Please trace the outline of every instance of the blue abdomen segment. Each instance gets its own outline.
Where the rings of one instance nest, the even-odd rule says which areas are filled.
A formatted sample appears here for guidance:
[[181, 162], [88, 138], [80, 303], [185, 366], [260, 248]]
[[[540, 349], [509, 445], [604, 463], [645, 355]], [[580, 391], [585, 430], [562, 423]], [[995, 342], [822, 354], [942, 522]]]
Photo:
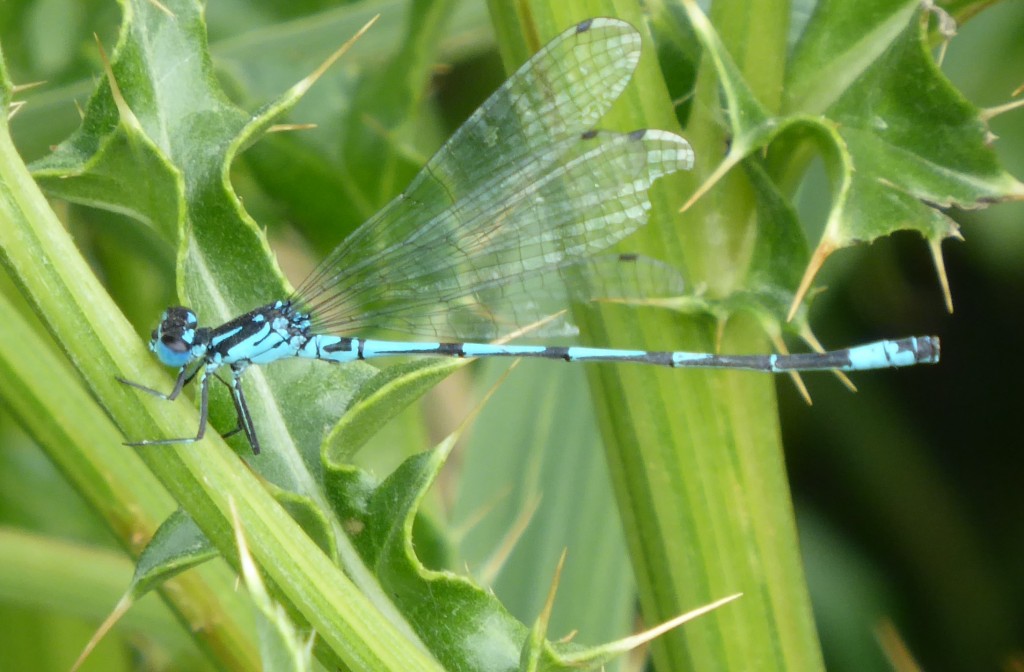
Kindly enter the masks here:
[[851, 348], [849, 349], [850, 371], [866, 370], [890, 367], [903, 367], [923, 363], [933, 364], [938, 362], [940, 353], [939, 342], [936, 337], [912, 337], [896, 341], [888, 340]]
[[324, 334], [317, 334], [311, 336], [296, 353], [298, 357], [317, 359], [342, 363], [356, 361], [361, 358], [358, 352], [360, 340]]
[[902, 367], [937, 362], [939, 357], [939, 340], [934, 337], [913, 337], [895, 340], [886, 340], [846, 349], [824, 352], [759, 355], [731, 355], [678, 351], [650, 351], [600, 348], [502, 344], [464, 343], [426, 343], [372, 340], [322, 335], [314, 335], [300, 352], [300, 356], [343, 362], [406, 355], [470, 358], [479, 357], [524, 357], [562, 360], [569, 362], [629, 362], [677, 368], [718, 368], [773, 372], [829, 370], [852, 371]]

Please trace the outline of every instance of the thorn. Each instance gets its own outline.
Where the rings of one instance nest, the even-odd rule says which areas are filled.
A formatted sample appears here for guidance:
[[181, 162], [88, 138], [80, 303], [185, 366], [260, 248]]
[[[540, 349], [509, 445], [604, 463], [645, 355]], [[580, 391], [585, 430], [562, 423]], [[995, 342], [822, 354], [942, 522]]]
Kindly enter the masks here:
[[722, 344], [728, 318], [727, 316], [718, 315], [716, 318], [715, 341], [715, 352], [721, 352]]
[[[982, 121], [987, 122], [999, 115], [1016, 109], [1024, 107], [1024, 99], [1021, 99], [997, 106], [983, 109], [979, 112], [979, 117]], [[1016, 97], [1024, 88], [1024, 84], [1021, 87], [1014, 91], [1013, 96]]]
[[530, 324], [523, 326], [517, 329], [492, 341], [497, 344], [502, 344], [507, 343], [544, 327], [544, 326], [565, 315], [569, 311], [566, 309], [562, 309], [541, 318]]
[[[807, 328], [802, 330], [801, 337], [814, 351], [819, 353], [826, 352], [824, 348], [810, 329]], [[854, 393], [858, 391], [855, 385], [844, 371], [833, 370], [832, 372], [848, 390]]]
[[894, 670], [901, 672], [918, 672], [922, 669], [914, 658], [905, 641], [891, 620], [887, 618], [882, 618], [875, 628], [875, 636]]
[[679, 108], [693, 98], [695, 95], [693, 91], [687, 93], [680, 97], [676, 98], [671, 101], [673, 108]]
[[540, 495], [533, 495], [518, 515], [504, 535], [495, 550], [477, 572], [477, 576], [484, 585], [492, 585], [513, 551], [519, 543], [539, 508], [542, 499]]
[[733, 159], [731, 153], [718, 165], [712, 173], [698, 188], [689, 198], [684, 205], [677, 211], [684, 214], [693, 204], [713, 187], [737, 162], [738, 158]]
[[[809, 392], [799, 372], [795, 371], [789, 371], [788, 373], [795, 387], [808, 406], [813, 405]], [[777, 352], [783, 355], [789, 355], [789, 349], [779, 333], [773, 333], [770, 338]]]
[[567, 555], [567, 549], [563, 548], [554, 573], [545, 603], [539, 618], [544, 624], [544, 631], [546, 632], [554, 606], [555, 598]]
[[228, 501], [232, 524], [241, 571], [241, 577], [250, 591], [258, 591], [262, 585], [256, 566], [248, 547], [234, 498], [229, 495]]
[[799, 372], [791, 371], [789, 375], [798, 392], [808, 406], [813, 406], [813, 401], [805, 384]]
[[555, 641], [560, 644], [566, 644], [571, 642], [575, 639], [578, 634], [578, 629], [574, 629], [562, 637]]
[[151, 5], [152, 5], [172, 19], [176, 19], [176, 17], [172, 11], [164, 5], [158, 0], [148, 0]]
[[934, 0], [925, 0], [921, 3], [923, 9], [936, 17], [937, 23], [937, 32], [942, 38], [942, 43], [939, 49], [939, 53], [936, 59], [936, 65], [941, 67], [949, 45], [953, 37], [957, 36], [957, 22], [952, 16], [934, 2]]
[[[944, 259], [942, 255], [941, 246], [942, 239], [936, 240], [929, 240], [929, 246], [940, 284], [943, 292], [946, 308], [948, 313], [952, 314], [954, 310], [950, 287], [947, 274], [944, 263]], [[955, 237], [960, 237], [958, 232]]]
[[394, 146], [396, 150], [401, 152], [412, 161], [417, 164], [424, 164], [428, 161], [430, 157], [421, 154], [413, 149], [403, 145], [396, 141], [392, 129], [389, 129], [376, 118], [368, 114], [362, 114], [360, 120], [370, 131], [374, 133], [383, 140]]
[[12, 88], [12, 93], [19, 94], [27, 90], [33, 89], [43, 85], [47, 83], [46, 80], [41, 80], [37, 81], [24, 84], [14, 85]]
[[796, 292], [792, 303], [786, 317], [787, 322], [791, 322], [800, 305], [806, 296], [814, 279], [821, 268], [825, 260], [837, 248], [823, 239], [815, 250], [810, 260]]
[[850, 392], [857, 393], [858, 389], [852, 381], [845, 372], [837, 370], [833, 371], [833, 373], [840, 381]]
[[317, 124], [313, 123], [307, 123], [305, 124], [276, 124], [269, 127], [266, 132], [268, 133], [287, 132], [301, 130], [309, 130], [317, 128]]
[[123, 95], [115, 78], [110, 61], [100, 39], [96, 33], [94, 33], [94, 38], [96, 42], [104, 69], [111, 91], [111, 95], [122, 119], [125, 123], [140, 129], [141, 125], [128, 105]]
[[683, 624], [699, 617], [741, 597], [743, 593], [736, 593], [675, 617], [641, 633], [621, 639], [608, 645], [620, 650], [629, 650], [634, 649]]
[[7, 117], [8, 121], [15, 117], [18, 112], [26, 105], [25, 101], [12, 101], [8, 108], [8, 113]]
[[359, 40], [380, 17], [380, 13], [373, 17], [348, 40], [338, 49], [332, 54], [312, 73], [292, 87], [291, 94], [295, 96], [301, 96], [342, 56]]
[[126, 594], [119, 601], [113, 610], [97, 629], [84, 648], [70, 669], [72, 672], [76, 672], [85, 661], [97, 645], [125, 614], [132, 605], [134, 601], [130, 594]]
[[512, 488], [510, 484], [505, 486], [475, 509], [469, 512], [464, 520], [452, 525], [450, 529], [454, 547], [458, 547], [468, 533], [479, 525], [486, 517], [490, 515], [499, 503], [510, 496]]

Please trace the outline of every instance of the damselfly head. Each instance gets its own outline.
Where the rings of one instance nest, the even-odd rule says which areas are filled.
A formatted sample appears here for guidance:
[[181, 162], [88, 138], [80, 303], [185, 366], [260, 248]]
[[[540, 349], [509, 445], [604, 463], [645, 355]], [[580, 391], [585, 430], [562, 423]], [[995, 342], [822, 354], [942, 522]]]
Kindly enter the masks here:
[[197, 320], [195, 313], [188, 308], [177, 306], [166, 309], [161, 317], [161, 322], [153, 332], [149, 346], [161, 362], [168, 366], [181, 367], [188, 363], [194, 356], [192, 349], [195, 344]]

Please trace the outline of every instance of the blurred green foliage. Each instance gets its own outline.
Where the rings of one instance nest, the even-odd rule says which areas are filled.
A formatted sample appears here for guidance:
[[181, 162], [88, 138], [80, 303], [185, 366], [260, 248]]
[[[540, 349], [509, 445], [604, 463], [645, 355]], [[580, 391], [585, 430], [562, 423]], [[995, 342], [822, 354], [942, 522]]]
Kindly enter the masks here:
[[[779, 380], [783, 429], [807, 572], [829, 670], [889, 669], [875, 635], [880, 618], [888, 618], [925, 669], [980, 670], [1024, 665], [1024, 575], [1019, 570], [1024, 551], [1021, 433], [1015, 422], [1024, 394], [1017, 389], [1022, 359], [1015, 356], [1024, 310], [1024, 205], [1017, 203], [957, 214], [967, 242], [946, 242], [944, 249], [956, 313], [947, 316], [930, 259], [918, 236], [905, 234], [840, 253], [827, 264], [817, 284], [829, 288], [815, 300], [811, 319], [823, 343], [843, 344], [908, 333], [939, 333], [944, 344], [941, 366], [858, 377], [856, 404], [844, 388], [823, 377], [810, 384], [814, 405], [807, 407], [786, 380]], [[393, 96], [380, 102], [381, 116], [396, 105], [423, 107], [424, 112], [389, 140], [387, 179], [360, 186], [360, 199], [342, 200], [341, 174], [359, 181], [380, 164], [348, 164], [339, 136], [356, 143], [366, 127], [338, 130], [351, 73], [341, 66], [291, 114], [294, 122], [316, 121], [320, 127], [295, 144], [269, 138], [250, 150], [234, 168], [233, 180], [253, 217], [266, 227], [292, 279], [404, 185], [430, 147], [442, 141], [503, 77], [482, 7], [463, 7], [444, 31], [438, 54], [452, 69], [436, 76], [427, 107], [415, 92], [389, 90], [387, 79], [356, 96]], [[11, 124], [25, 160], [37, 159], [78, 125], [78, 113], [101, 70], [92, 34], [114, 45], [119, 14], [111, 3], [39, 0], [0, 5], [0, 38], [15, 82], [46, 81]], [[207, 11], [212, 56], [225, 87], [248, 110], [264, 103], [313, 68], [341, 39], [328, 21], [320, 36], [301, 22], [336, 3], [235, 2], [212, 2]], [[116, 550], [109, 534], [7, 414], [0, 409], [0, 523], [5, 526]], [[68, 207], [67, 220], [77, 242], [139, 333], [147, 334], [157, 313], [175, 296], [173, 252], [115, 215]], [[510, 518], [532, 505], [542, 479], [584, 473], [596, 484], [607, 480], [602, 464], [539, 466], [552, 456], [524, 456], [525, 466], [495, 467], [485, 456], [512, 416], [548, 425], [538, 445], [597, 440], [587, 404], [572, 404], [558, 420], [536, 417], [538, 399], [509, 385], [476, 426], [465, 460], [509, 473]], [[76, 619], [85, 612], [93, 624], [114, 601], [114, 593], [96, 591], [74, 609], [56, 606], [18, 594], [17, 582], [9, 581], [0, 608], [0, 669], [66, 669], [93, 628]], [[972, 18], [950, 45], [943, 69], [970, 100], [981, 107], [1002, 105], [1022, 82], [1024, 6], [1004, 1]], [[160, 638], [144, 627], [129, 634], [130, 645], [111, 638], [83, 669], [195, 669], [197, 652], [178, 658], [184, 636]], [[524, 544], [541, 552], [511, 557], [495, 591], [527, 623], [537, 614], [536, 591], [520, 593], [524, 578], [546, 582], [557, 551], [571, 542], [564, 531], [547, 531], [551, 538]], [[427, 412], [412, 410], [396, 423], [438, 436], [450, 429], [476, 388], [462, 381], [428, 400]], [[627, 607], [633, 593], [621, 541], [610, 538], [611, 550], [599, 551], [591, 540], [570, 546], [570, 559], [593, 553], [611, 566], [600, 571], [618, 582], [604, 599]], [[994, 146], [1010, 173], [1024, 175], [1024, 113], [1017, 111], [993, 118]], [[394, 3], [380, 3], [386, 19], [366, 40], [361, 62], [383, 64], [402, 31], [386, 17]], [[442, 490], [434, 507], [468, 521], [477, 512], [468, 493]], [[560, 369], [544, 397], [583, 397], [576, 373]], [[373, 464], [391, 465], [409, 449], [383, 435], [374, 444]], [[823, 182], [808, 178], [803, 189], [802, 211], [823, 213]], [[587, 642], [625, 633], [630, 624], [623, 618], [584, 630]], [[463, 551], [473, 564], [483, 565], [493, 543], [470, 536]], [[305, 43], [289, 47], [289, 33], [275, 26], [304, 28]], [[620, 523], [610, 520], [588, 538], [615, 537]], [[291, 161], [305, 166], [299, 180], [286, 169]], [[541, 506], [570, 506], [545, 496]], [[310, 194], [340, 193], [337, 202]], [[18, 296], [4, 278], [4, 294]]]

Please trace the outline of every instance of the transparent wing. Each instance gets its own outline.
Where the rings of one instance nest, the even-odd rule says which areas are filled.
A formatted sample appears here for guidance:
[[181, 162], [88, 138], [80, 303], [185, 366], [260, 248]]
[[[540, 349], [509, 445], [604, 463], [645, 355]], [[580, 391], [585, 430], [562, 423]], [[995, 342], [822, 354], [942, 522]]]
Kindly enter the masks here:
[[[567, 306], [566, 300], [585, 300], [623, 293], [613, 286], [620, 275], [601, 277], [584, 260], [621, 240], [645, 221], [650, 205], [647, 189], [657, 177], [687, 165], [688, 146], [671, 134], [653, 131], [640, 134], [599, 134], [565, 141], [558, 160], [532, 175], [531, 182], [512, 192], [503, 183], [491, 184], [450, 207], [440, 216], [446, 223], [442, 233], [417, 231], [358, 273], [342, 273], [311, 308], [321, 328], [350, 333], [375, 329], [462, 339], [493, 339], [543, 317], [536, 306]], [[527, 298], [528, 293], [517, 288], [534, 288], [536, 300], [517, 302], [507, 297]]]
[[518, 332], [517, 339], [548, 339], [578, 335], [566, 308], [572, 304], [615, 299], [672, 298], [684, 295], [685, 284], [677, 269], [654, 259], [632, 255], [606, 254], [588, 258], [569, 261], [540, 273], [521, 275], [478, 289], [469, 297], [441, 304], [426, 304], [412, 313], [414, 320], [403, 322], [404, 309], [396, 316], [375, 320], [373, 324], [388, 324], [390, 329], [409, 334], [435, 335], [439, 333], [466, 340], [483, 339], [489, 340]]
[[[593, 19], [563, 33], [528, 61], [487, 100], [434, 156], [408, 189], [344, 241], [298, 289], [294, 298], [312, 312], [320, 328], [349, 332], [377, 329], [464, 339], [493, 338], [536, 319], [536, 311], [499, 297], [515, 296], [537, 276], [551, 277], [538, 291], [559, 299], [600, 294], [607, 283], [580, 271], [582, 259], [617, 242], [645, 222], [650, 203], [646, 192], [656, 178], [692, 165], [692, 152], [683, 138], [659, 131], [641, 131], [629, 134], [601, 133], [589, 131], [624, 89], [639, 56], [640, 39], [631, 25], [611, 19]], [[491, 316], [468, 321], [455, 316], [470, 314]]]

